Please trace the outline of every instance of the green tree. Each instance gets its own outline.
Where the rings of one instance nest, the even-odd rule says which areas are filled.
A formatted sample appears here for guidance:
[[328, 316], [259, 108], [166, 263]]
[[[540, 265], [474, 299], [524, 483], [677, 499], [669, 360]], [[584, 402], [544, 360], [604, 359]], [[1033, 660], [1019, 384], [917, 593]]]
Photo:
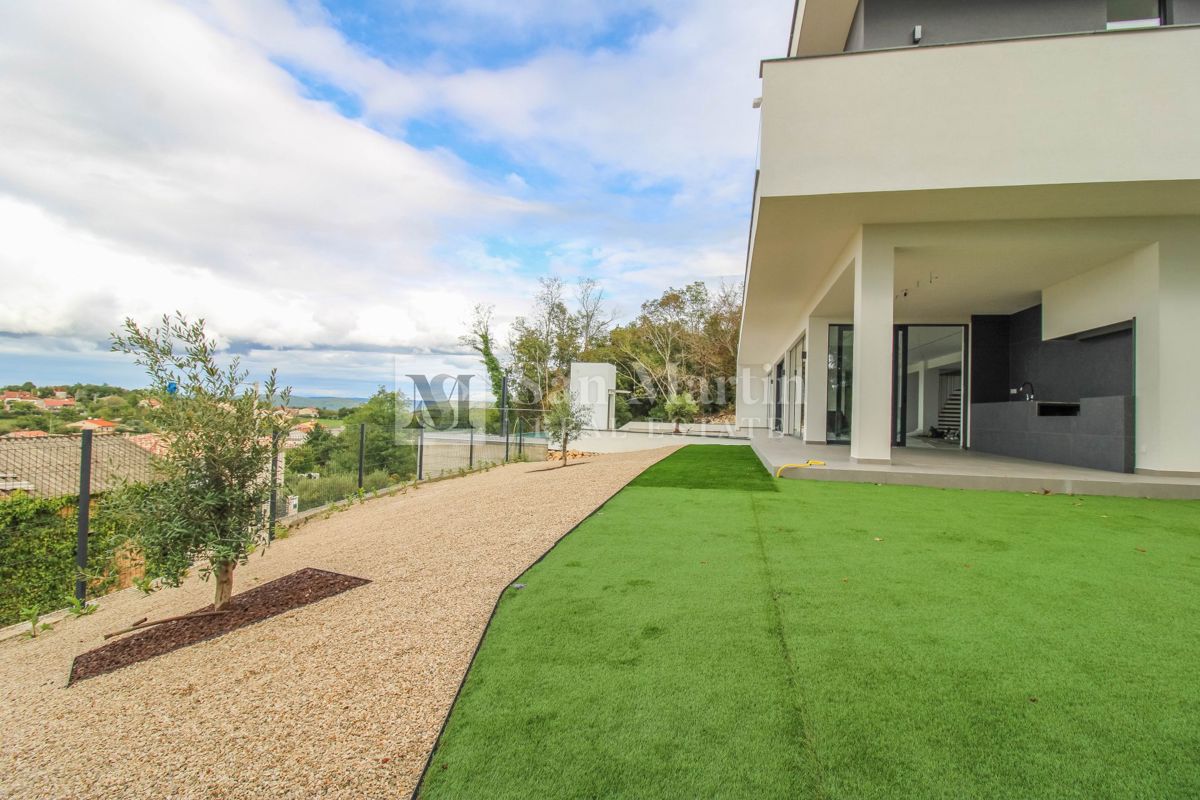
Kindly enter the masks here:
[[658, 298], [643, 303], [638, 317], [627, 325], [616, 328], [611, 332], [609, 349], [623, 388], [628, 388], [657, 407], [674, 393], [687, 389], [699, 397], [699, 403], [711, 409], [726, 407], [731, 399], [727, 382], [735, 373], [741, 310], [741, 296], [739, 288], [724, 286], [713, 292], [698, 280], [680, 289], [670, 288]]
[[511, 390], [518, 403], [527, 407], [546, 409], [554, 392], [566, 383], [571, 362], [577, 360], [581, 347], [579, 321], [568, 309], [564, 299], [562, 281], [557, 278], [542, 278], [531, 315], [516, 318], [510, 333], [510, 347], [513, 369], [519, 381]]
[[569, 442], [577, 439], [590, 417], [588, 410], [581, 404], [577, 402], [571, 392], [563, 390], [555, 393], [547, 406], [544, 417], [544, 425], [548, 436], [561, 443], [562, 453], [562, 466], [566, 465]]
[[346, 416], [346, 424], [332, 459], [334, 468], [341, 471], [356, 471], [358, 462], [359, 424], [366, 424], [365, 438], [364, 465], [367, 472], [381, 470], [398, 477], [414, 476], [416, 469], [416, 455], [411, 433], [403, 425], [410, 409], [403, 397], [380, 386], [376, 393], [365, 403]]
[[671, 394], [667, 399], [664, 405], [664, 411], [668, 420], [675, 423], [674, 433], [680, 433], [680, 422], [692, 422], [700, 410], [697, 403], [689, 392]]
[[[129, 354], [146, 370], [163, 403], [155, 416], [167, 443], [166, 452], [155, 462], [163, 480], [127, 511], [137, 520], [135, 542], [146, 561], [147, 579], [159, 578], [167, 585], [178, 585], [196, 562], [202, 562], [201, 576], [215, 578], [214, 608], [222, 609], [232, 596], [233, 572], [266, 537], [266, 518], [263, 510], [270, 496], [270, 476], [273, 447], [290, 425], [286, 416], [274, 408], [289, 403], [290, 388], [278, 393], [274, 370], [266, 381], [261, 396], [257, 385], [246, 385], [247, 374], [235, 356], [226, 367], [218, 363], [216, 342], [207, 337], [203, 318], [192, 322], [177, 312], [174, 317], [164, 315], [158, 327], [144, 327], [127, 318], [122, 332], [112, 334], [112, 350]], [[170, 382], [178, 387], [175, 393], [166, 392]]]
[[[329, 466], [341, 444], [340, 438], [331, 433], [326, 426], [319, 424], [314, 427], [302, 445], [287, 451], [286, 466], [288, 471], [297, 473], [320, 472]], [[355, 447], [358, 439], [355, 438]]]
[[504, 374], [504, 370], [494, 350], [494, 341], [491, 329], [493, 306], [480, 304], [475, 307], [470, 332], [460, 338], [460, 343], [478, 352], [485, 367], [492, 392], [498, 403], [501, 397]]

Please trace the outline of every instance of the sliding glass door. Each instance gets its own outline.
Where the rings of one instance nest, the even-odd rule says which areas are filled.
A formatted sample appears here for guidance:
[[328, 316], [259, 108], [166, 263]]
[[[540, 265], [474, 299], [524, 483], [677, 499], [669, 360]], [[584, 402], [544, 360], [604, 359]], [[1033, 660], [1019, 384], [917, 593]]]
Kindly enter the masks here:
[[775, 365], [774, 376], [774, 409], [772, 426], [772, 430], [776, 432], [782, 432], [783, 426], [784, 403], [785, 389], [785, 379], [784, 362], [782, 359]]
[[[967, 328], [963, 325], [934, 324], [930, 325], [896, 325], [893, 336], [892, 382], [892, 438], [894, 446], [960, 447], [967, 424], [968, 400], [965, 387]], [[829, 327], [826, 442], [849, 443], [851, 436], [851, 415], [853, 404], [853, 325], [835, 324]]]
[[848, 324], [834, 324], [829, 328], [827, 414], [826, 441], [830, 443], [849, 443], [851, 432], [852, 391], [853, 379], [853, 326]]
[[804, 387], [806, 359], [805, 346], [805, 338], [803, 335], [798, 343], [789, 350], [787, 360], [788, 366], [787, 421], [785, 432], [797, 436], [802, 436], [805, 423], [805, 396]]
[[893, 442], [894, 446], [952, 448], [961, 448], [967, 421], [968, 401], [964, 379], [967, 359], [967, 327], [955, 324], [933, 324], [929, 325], [897, 325], [894, 332], [892, 395]]

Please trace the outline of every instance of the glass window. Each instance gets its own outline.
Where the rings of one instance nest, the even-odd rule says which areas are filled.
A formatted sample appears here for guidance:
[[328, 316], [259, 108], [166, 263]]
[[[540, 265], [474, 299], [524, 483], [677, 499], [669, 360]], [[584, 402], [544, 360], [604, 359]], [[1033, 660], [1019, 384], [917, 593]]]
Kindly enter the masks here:
[[1107, 26], [1109, 30], [1158, 26], [1162, 24], [1162, 16], [1159, 0], [1107, 0]]
[[827, 423], [826, 440], [831, 443], [848, 443], [851, 435], [850, 422], [852, 408], [853, 370], [853, 325], [834, 324], [830, 326], [829, 336], [828, 365]]

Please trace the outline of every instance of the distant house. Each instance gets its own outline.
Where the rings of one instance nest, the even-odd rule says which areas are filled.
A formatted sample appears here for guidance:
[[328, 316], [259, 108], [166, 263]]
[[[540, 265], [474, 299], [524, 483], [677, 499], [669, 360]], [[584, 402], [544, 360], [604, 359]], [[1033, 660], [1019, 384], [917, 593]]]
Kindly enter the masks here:
[[8, 411], [13, 404], [31, 404], [40, 407], [42, 406], [42, 402], [37, 396], [30, 392], [18, 390], [5, 390], [0, 397], [0, 401], [3, 405], [5, 411]]
[[305, 408], [289, 409], [292, 415], [298, 417], [319, 418], [319, 410], [314, 407], [303, 407]]
[[54, 398], [48, 398], [40, 402], [41, 407], [49, 411], [57, 412], [65, 408], [72, 408], [76, 406], [76, 400], [70, 397]]
[[[19, 490], [41, 497], [51, 497], [75, 494], [79, 492], [80, 436], [43, 436], [37, 437], [0, 437], [0, 498]], [[94, 444], [91, 479], [92, 493], [101, 493], [117, 487], [126, 482], [147, 482], [155, 479], [156, 475], [152, 465], [152, 453], [127, 437], [116, 435], [97, 437]]]
[[0, 438], [11, 439], [19, 439], [38, 438], [45, 437], [49, 435], [47, 432], [39, 430], [23, 430], [21, 431], [16, 431], [0, 436]]
[[138, 407], [143, 408], [156, 409], [161, 408], [162, 402], [156, 398], [144, 398], [138, 402]]
[[162, 436], [156, 433], [147, 433], [137, 435], [127, 436], [126, 440], [154, 455], [164, 455], [167, 449], [167, 446]]
[[55, 398], [60, 399], [66, 399], [70, 397], [70, 396], [64, 387], [56, 387], [53, 391]]
[[81, 430], [89, 430], [104, 433], [112, 432], [117, 427], [117, 423], [97, 418], [90, 418], [82, 421], [69, 424], [64, 427]]
[[317, 423], [309, 422], [298, 424], [288, 432], [287, 440], [283, 443], [286, 449], [297, 447], [306, 442], [310, 435], [317, 426]]

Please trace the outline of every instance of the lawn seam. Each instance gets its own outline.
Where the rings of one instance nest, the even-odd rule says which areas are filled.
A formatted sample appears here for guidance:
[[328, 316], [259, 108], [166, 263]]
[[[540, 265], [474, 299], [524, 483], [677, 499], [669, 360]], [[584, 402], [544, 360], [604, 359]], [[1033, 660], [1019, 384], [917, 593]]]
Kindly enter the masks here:
[[767, 586], [767, 591], [772, 619], [770, 631], [779, 641], [793, 700], [793, 707], [798, 718], [802, 743], [815, 769], [815, 798], [827, 798], [824, 788], [824, 770], [818, 755], [810, 718], [805, 705], [794, 658], [784, 631], [783, 616], [773, 575], [768, 558], [755, 496], [751, 493], [749, 500], [755, 532], [755, 538]]

